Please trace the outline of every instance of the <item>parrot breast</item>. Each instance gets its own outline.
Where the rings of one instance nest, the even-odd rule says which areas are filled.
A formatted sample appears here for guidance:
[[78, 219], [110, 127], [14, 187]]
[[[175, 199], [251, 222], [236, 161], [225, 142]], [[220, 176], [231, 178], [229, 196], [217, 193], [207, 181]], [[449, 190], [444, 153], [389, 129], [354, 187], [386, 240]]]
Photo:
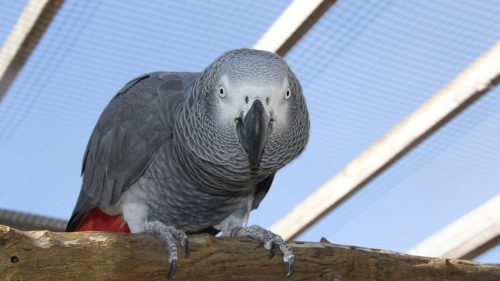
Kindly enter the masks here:
[[124, 220], [122, 214], [114, 215], [109, 215], [104, 212], [99, 208], [94, 208], [87, 213], [82, 219], [78, 226], [72, 231], [101, 231], [120, 232], [131, 233], [128, 225]]

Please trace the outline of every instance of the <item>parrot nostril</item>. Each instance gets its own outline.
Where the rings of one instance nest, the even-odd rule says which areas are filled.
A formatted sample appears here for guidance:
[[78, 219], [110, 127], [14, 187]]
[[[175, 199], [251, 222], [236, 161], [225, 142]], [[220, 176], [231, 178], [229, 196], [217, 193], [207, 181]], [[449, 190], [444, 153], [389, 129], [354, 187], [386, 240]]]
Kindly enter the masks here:
[[249, 100], [248, 96], [245, 97], [245, 101], [248, 105]]
[[270, 100], [270, 98], [268, 96], [266, 99], [266, 104], [269, 104]]

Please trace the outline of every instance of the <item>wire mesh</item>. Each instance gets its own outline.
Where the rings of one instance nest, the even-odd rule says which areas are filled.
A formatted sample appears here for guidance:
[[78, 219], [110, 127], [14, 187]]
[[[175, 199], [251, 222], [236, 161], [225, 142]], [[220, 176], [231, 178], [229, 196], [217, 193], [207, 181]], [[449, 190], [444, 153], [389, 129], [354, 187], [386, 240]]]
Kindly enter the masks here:
[[[286, 57], [301, 79], [310, 109], [312, 129], [310, 143], [304, 155], [280, 173], [271, 192], [252, 219], [270, 224], [283, 216], [311, 192], [350, 162], [355, 157], [444, 86], [500, 38], [500, 22], [496, 20], [500, 9], [499, 2], [447, 1], [422, 2], [412, 1], [339, 1], [291, 51]], [[498, 136], [499, 90], [496, 89], [429, 139], [298, 238], [302, 240], [319, 240], [322, 236], [333, 242], [406, 251], [437, 230], [469, 211], [500, 191], [498, 173], [500, 140]], [[273, 206], [279, 200], [280, 208]]]
[[[0, 207], [63, 218], [68, 218], [74, 206], [81, 182], [80, 175], [80, 166], [86, 143], [101, 111], [114, 94], [129, 80], [143, 73], [160, 70], [171, 71], [200, 71], [219, 55], [230, 49], [252, 46], [288, 5], [290, 1], [276, 1], [265, 3], [247, 0], [234, 2], [215, 1], [68, 1], [64, 3], [30, 58], [20, 72], [0, 105]], [[14, 18], [21, 12], [7, 5], [3, 11]]]
[[[66, 1], [37, 47], [0, 104], [0, 207], [65, 218], [71, 213], [80, 185], [79, 171], [86, 142], [101, 111], [112, 96], [128, 80], [142, 73], [159, 70], [199, 71], [225, 50], [252, 46], [291, 1], [97, 1]], [[342, 0], [337, 2], [285, 57], [302, 82], [311, 115], [312, 128], [309, 146], [304, 154], [278, 174], [268, 197], [252, 215], [250, 222], [268, 226], [284, 215], [305, 197], [430, 97], [500, 38], [500, 4], [496, 1], [378, 1]], [[301, 236], [305, 240], [318, 240], [323, 236], [334, 242], [406, 251], [430, 234], [499, 192], [497, 168], [500, 162], [499, 90], [495, 89], [372, 182], [360, 192]], [[9, 1], [0, 5], [0, 42], [4, 41], [26, 1]], [[499, 258], [499, 254], [486, 254], [478, 259], [489, 262]]]

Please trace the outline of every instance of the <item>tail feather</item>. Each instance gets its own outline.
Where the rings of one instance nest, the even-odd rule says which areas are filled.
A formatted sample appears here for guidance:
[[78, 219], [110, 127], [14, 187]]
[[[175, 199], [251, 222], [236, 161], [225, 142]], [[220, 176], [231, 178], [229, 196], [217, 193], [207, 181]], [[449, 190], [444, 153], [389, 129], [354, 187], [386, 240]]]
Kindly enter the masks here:
[[85, 213], [74, 213], [69, 221], [67, 226], [66, 231], [70, 232], [75, 231], [99, 231], [120, 232], [131, 233], [127, 223], [124, 220], [122, 214], [114, 215], [109, 215], [104, 212], [99, 208], [95, 208]]

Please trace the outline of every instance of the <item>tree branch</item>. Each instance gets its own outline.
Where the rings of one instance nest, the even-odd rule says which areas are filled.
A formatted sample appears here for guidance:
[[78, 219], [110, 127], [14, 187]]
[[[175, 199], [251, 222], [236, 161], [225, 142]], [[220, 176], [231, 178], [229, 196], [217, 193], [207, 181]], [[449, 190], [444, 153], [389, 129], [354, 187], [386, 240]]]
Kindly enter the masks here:
[[[134, 235], [119, 233], [94, 232], [64, 233], [45, 231], [21, 231], [0, 225], [0, 277], [6, 280], [164, 280], [168, 267], [167, 256], [160, 241], [148, 235]], [[296, 274], [288, 280], [396, 280], [425, 281], [430, 280], [459, 281], [464, 280], [489, 281], [500, 280], [500, 265], [474, 263], [466, 261], [421, 257], [380, 250], [336, 245], [326, 242], [291, 243], [297, 258]], [[189, 237], [191, 245], [191, 254], [187, 259], [181, 256], [178, 262], [178, 269], [172, 280], [284, 280], [287, 268], [278, 250], [275, 258], [269, 261], [267, 253], [260, 243], [249, 239], [217, 238], [207, 235], [194, 235]]]

